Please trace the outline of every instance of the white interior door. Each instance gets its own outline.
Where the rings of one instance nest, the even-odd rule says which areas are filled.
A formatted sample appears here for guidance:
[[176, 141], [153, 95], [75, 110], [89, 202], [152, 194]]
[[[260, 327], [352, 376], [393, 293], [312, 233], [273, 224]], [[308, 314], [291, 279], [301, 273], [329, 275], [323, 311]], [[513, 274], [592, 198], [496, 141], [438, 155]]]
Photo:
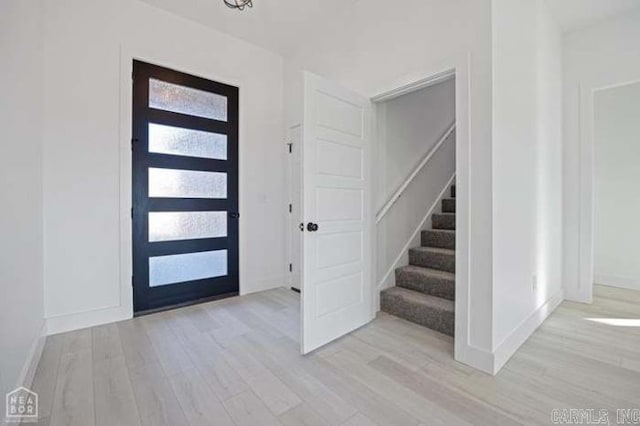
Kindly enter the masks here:
[[367, 323], [373, 318], [371, 264], [372, 216], [370, 165], [371, 160], [370, 127], [371, 106], [368, 100], [331, 82], [309, 73], [304, 75], [303, 155], [303, 203], [304, 207], [302, 317], [302, 352], [307, 353]]

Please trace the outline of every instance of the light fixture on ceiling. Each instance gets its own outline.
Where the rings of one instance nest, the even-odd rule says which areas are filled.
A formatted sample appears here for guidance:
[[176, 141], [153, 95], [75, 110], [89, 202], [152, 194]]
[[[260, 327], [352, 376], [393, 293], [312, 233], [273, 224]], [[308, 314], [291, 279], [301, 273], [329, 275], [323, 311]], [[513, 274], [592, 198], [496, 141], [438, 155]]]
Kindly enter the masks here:
[[241, 10], [242, 11], [246, 7], [253, 7], [252, 2], [252, 0], [223, 0], [224, 2], [229, 8]]

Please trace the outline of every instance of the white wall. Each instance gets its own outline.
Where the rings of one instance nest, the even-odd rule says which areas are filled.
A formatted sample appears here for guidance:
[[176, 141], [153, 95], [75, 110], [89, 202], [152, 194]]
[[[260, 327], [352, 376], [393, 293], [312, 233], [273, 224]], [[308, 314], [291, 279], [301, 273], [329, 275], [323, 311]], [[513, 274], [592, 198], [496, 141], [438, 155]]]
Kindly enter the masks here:
[[[564, 155], [563, 174], [564, 202], [563, 206], [564, 220], [564, 266], [563, 271], [566, 297], [571, 300], [590, 302], [593, 270], [588, 250], [584, 250], [585, 237], [581, 242], [580, 231], [587, 231], [593, 224], [588, 214], [590, 209], [581, 207], [581, 197], [588, 205], [590, 189], [588, 180], [581, 183], [580, 171], [593, 159], [584, 157], [589, 153], [588, 123], [583, 119], [588, 119], [584, 104], [592, 98], [594, 90], [625, 83], [640, 80], [640, 30], [640, 9], [617, 18], [608, 20], [588, 28], [565, 35], [564, 42], [565, 65], [564, 70]], [[584, 252], [582, 262], [579, 255], [580, 251]], [[584, 143], [581, 151], [581, 135]], [[583, 111], [581, 124], [581, 107]], [[581, 168], [581, 160], [585, 164]], [[584, 124], [587, 128], [581, 129]]]
[[640, 290], [640, 252], [637, 245], [640, 240], [640, 226], [638, 222], [640, 215], [640, 119], [640, 82], [597, 92], [595, 96], [594, 133], [595, 156], [594, 175], [594, 239], [594, 266], [596, 283]]
[[[449, 80], [376, 104], [376, 158], [373, 166], [376, 182], [375, 198], [376, 212], [380, 211], [393, 194], [455, 122], [455, 79]], [[420, 232], [413, 236], [417, 228], [430, 228], [430, 220], [424, 223], [425, 216], [437, 201], [442, 190], [455, 172], [455, 132], [445, 142], [407, 188], [404, 193], [381, 220], [376, 228], [376, 282], [380, 289], [392, 286], [395, 282], [394, 269], [408, 264], [408, 252], [405, 247], [410, 240], [410, 247], [420, 246]], [[437, 205], [436, 213], [440, 211]]]
[[42, 110], [42, 33], [41, 24], [42, 6], [39, 0], [8, 0], [0, 2], [0, 55], [3, 61], [0, 70], [0, 126], [2, 153], [0, 157], [0, 199], [2, 203], [0, 216], [0, 396], [11, 390], [19, 384], [28, 386], [34, 372], [28, 370], [32, 357], [35, 363], [39, 357], [38, 351], [43, 325], [42, 218]]
[[561, 113], [562, 43], [560, 29], [551, 17], [544, 0], [529, 1], [493, 0], [493, 256], [493, 345], [496, 354], [495, 369], [499, 369], [541, 322], [549, 311], [562, 300], [561, 283], [561, 242], [562, 217], [561, 204], [562, 130]]
[[76, 0], [47, 1], [45, 12], [45, 55], [44, 104], [45, 126], [44, 153], [45, 311], [52, 332], [120, 319], [131, 314], [129, 205], [130, 201], [130, 154], [128, 146], [130, 138], [130, 80], [127, 74], [132, 56], [189, 73], [240, 86], [240, 290], [246, 293], [284, 285], [286, 263], [284, 228], [285, 194], [285, 159], [282, 112], [282, 58], [269, 52], [135, 0], [118, 0], [103, 2]]
[[375, 166], [377, 183], [376, 206], [381, 207], [443, 135], [455, 121], [455, 79], [450, 80], [376, 104], [378, 135], [377, 139], [379, 160]]
[[456, 116], [459, 123], [457, 136], [459, 149], [456, 153], [456, 163], [474, 166], [462, 168], [457, 176], [459, 229], [460, 241], [457, 252], [460, 260], [469, 260], [457, 264], [458, 281], [468, 292], [457, 291], [457, 308], [456, 359], [488, 369], [491, 347], [491, 225], [491, 9], [489, 0], [444, 1], [440, 0], [410, 0], [402, 2], [402, 6], [385, 0], [360, 1], [325, 24], [325, 30], [311, 37], [285, 66], [286, 84], [293, 83], [286, 91], [287, 124], [295, 123], [299, 105], [291, 95], [299, 84], [299, 70], [303, 68], [337, 81], [354, 90], [371, 97], [457, 66]]

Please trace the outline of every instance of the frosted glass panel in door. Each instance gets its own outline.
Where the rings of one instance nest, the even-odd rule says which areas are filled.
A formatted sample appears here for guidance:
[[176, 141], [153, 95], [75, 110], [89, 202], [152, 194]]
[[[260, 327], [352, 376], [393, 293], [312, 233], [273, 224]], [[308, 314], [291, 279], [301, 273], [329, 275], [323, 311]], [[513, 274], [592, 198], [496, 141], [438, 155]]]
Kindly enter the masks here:
[[149, 152], [183, 156], [206, 158], [223, 160], [227, 160], [227, 136], [222, 134], [157, 124], [153, 123], [149, 123], [148, 129], [149, 139]]
[[154, 287], [202, 279], [219, 277], [227, 275], [227, 250], [210, 251], [153, 257], [149, 257], [149, 286]]
[[170, 83], [155, 79], [149, 79], [149, 107], [157, 109], [222, 121], [227, 121], [227, 98], [221, 95], [192, 88]]
[[193, 239], [227, 237], [227, 212], [149, 212], [149, 242]]
[[168, 198], [201, 198], [224, 199], [227, 197], [227, 173], [211, 172], [171, 169], [149, 168], [149, 197]]

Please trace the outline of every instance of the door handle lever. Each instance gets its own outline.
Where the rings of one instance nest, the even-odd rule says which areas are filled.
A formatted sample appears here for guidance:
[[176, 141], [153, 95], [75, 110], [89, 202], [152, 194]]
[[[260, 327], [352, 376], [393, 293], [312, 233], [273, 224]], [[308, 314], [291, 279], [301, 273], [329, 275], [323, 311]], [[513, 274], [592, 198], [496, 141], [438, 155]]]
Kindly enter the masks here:
[[232, 219], [238, 219], [240, 216], [241, 215], [237, 212], [229, 212], [229, 217]]

